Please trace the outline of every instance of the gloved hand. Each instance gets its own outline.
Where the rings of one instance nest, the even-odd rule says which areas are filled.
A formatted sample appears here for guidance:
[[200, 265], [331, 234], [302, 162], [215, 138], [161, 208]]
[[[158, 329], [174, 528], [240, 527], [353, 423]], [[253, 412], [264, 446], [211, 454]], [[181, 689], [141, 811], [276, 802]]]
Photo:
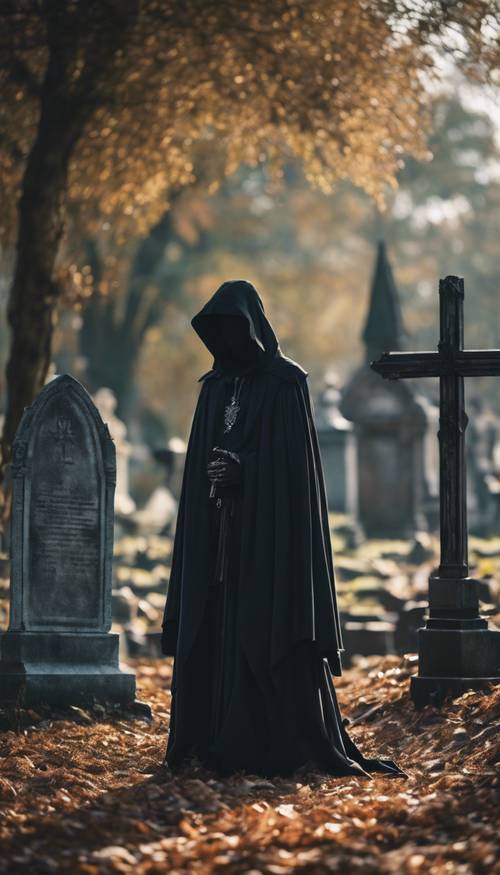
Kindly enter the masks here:
[[212, 490], [219, 486], [223, 487], [236, 486], [240, 484], [242, 480], [242, 466], [240, 458], [236, 453], [228, 451], [218, 447], [213, 447], [214, 458], [209, 461], [207, 468], [207, 474], [210, 481]]

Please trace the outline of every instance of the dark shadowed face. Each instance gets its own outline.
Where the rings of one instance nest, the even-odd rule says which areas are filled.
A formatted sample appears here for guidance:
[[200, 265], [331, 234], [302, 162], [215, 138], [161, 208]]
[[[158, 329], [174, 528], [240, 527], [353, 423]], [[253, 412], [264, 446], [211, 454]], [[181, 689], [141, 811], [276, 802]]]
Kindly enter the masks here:
[[240, 366], [249, 366], [256, 362], [261, 352], [259, 346], [251, 339], [247, 322], [244, 317], [227, 315], [220, 315], [214, 318], [213, 335], [221, 360], [230, 363]]

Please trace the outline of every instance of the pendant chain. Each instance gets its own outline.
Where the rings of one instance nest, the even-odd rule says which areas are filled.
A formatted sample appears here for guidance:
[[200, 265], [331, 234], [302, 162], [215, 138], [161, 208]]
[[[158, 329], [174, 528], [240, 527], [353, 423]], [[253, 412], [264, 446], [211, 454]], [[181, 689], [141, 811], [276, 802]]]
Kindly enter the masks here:
[[224, 433], [230, 432], [236, 421], [240, 407], [238, 403], [244, 378], [235, 377], [232, 397], [229, 405], [225, 406], [224, 417]]

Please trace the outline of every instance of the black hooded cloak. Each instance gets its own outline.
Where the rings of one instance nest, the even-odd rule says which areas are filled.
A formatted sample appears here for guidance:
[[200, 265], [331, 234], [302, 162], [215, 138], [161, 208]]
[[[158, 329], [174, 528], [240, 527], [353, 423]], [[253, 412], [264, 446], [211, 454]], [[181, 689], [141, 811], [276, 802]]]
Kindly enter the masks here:
[[[175, 656], [172, 684], [172, 704], [166, 763], [174, 769], [193, 755], [224, 773], [242, 769], [263, 775], [286, 774], [309, 762], [332, 774], [366, 774], [371, 771], [402, 774], [392, 761], [365, 759], [344, 729], [331, 676], [342, 674], [340, 654], [343, 649], [336, 595], [325, 488], [305, 369], [283, 354], [256, 289], [247, 281], [225, 282], [192, 321], [193, 327], [214, 357], [213, 368], [200, 378], [201, 386], [188, 445], [163, 625], [162, 648], [165, 655]], [[243, 482], [210, 495], [207, 467], [214, 445], [239, 454]], [[224, 413], [237, 389], [239, 409], [234, 425], [228, 430]]]

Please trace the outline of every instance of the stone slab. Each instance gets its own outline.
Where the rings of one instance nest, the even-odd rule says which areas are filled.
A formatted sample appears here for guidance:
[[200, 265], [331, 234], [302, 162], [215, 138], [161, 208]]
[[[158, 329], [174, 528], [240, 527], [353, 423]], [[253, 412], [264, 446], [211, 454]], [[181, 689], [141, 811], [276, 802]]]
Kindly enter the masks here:
[[431, 677], [413, 676], [410, 683], [410, 692], [411, 698], [417, 708], [432, 704], [440, 706], [447, 697], [456, 698], [471, 690], [488, 690], [500, 683], [500, 677], [467, 678], [447, 677]]
[[492, 629], [447, 630], [422, 628], [418, 630], [419, 654], [419, 676], [425, 677], [480, 678], [500, 676], [500, 631]]
[[21, 707], [34, 707], [44, 704], [56, 706], [83, 705], [97, 702], [108, 703], [117, 703], [125, 705], [133, 703], [135, 698], [135, 674], [121, 671], [111, 666], [80, 665], [78, 671], [70, 674], [51, 664], [38, 666], [27, 673], [20, 670], [7, 671], [8, 666], [2, 665], [0, 673], [1, 704], [15, 704]]
[[0, 704], [11, 703], [17, 700], [22, 705], [34, 705], [44, 703], [54, 705], [80, 704], [92, 701], [130, 703], [135, 699], [135, 673], [121, 671], [119, 664], [119, 635], [106, 633], [74, 633], [6, 632], [0, 639]]

